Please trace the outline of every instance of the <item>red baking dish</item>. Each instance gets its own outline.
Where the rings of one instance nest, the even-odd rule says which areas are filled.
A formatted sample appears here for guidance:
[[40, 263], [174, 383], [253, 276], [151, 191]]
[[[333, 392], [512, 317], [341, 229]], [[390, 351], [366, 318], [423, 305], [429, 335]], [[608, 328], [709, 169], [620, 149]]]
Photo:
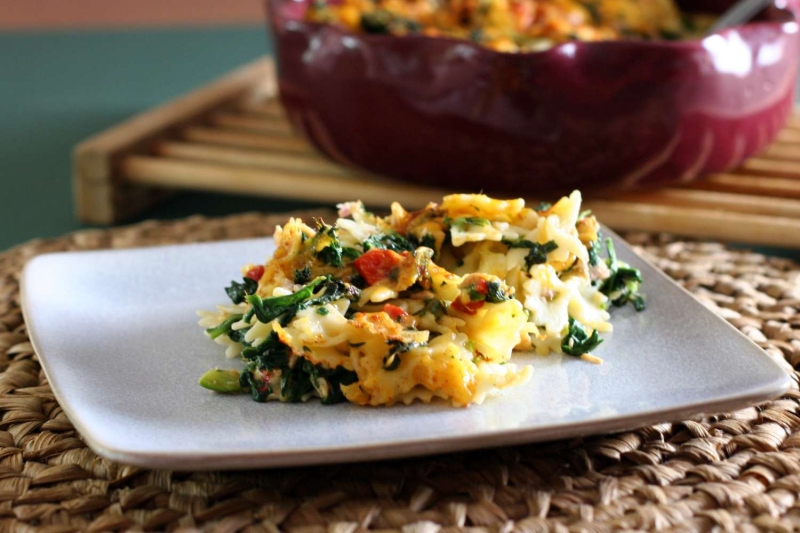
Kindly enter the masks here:
[[[341, 164], [400, 179], [454, 189], [534, 193], [542, 190], [628, 188], [692, 181], [704, 173], [730, 170], [771, 143], [793, 108], [800, 47], [796, 14], [800, 12], [800, 0], [778, 2], [754, 22], [691, 41], [653, 41], [631, 40], [565, 43], [543, 52], [511, 54], [497, 52], [465, 41], [421, 36], [360, 35], [339, 27], [302, 21], [307, 0], [267, 0], [268, 15], [276, 46], [280, 97], [294, 126], [327, 156]], [[721, 12], [731, 1], [686, 1], [682, 7]]]

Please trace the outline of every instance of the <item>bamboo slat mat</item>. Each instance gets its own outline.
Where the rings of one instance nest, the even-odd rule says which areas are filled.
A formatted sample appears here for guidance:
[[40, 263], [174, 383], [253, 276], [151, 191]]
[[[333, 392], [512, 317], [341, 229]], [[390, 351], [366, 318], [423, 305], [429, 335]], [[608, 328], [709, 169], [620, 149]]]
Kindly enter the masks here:
[[[412, 209], [441, 198], [446, 192], [352, 172], [318, 155], [303, 139], [294, 134], [275, 96], [276, 84], [272, 61], [265, 59], [240, 69], [211, 84], [139, 116], [83, 142], [76, 148], [74, 180], [76, 210], [80, 219], [94, 223], [112, 223], [134, 216], [166, 195], [183, 190], [198, 190], [316, 201], [326, 204], [358, 198], [371, 205], [385, 206], [391, 198]], [[676, 234], [755, 244], [800, 248], [800, 112], [796, 112], [773, 145], [732, 173], [711, 175], [699, 181], [656, 191], [603, 195], [587, 199], [586, 205], [605, 223], [616, 230], [668, 231]]]
[[[370, 530], [397, 533], [470, 533], [603, 532], [620, 530], [699, 531], [791, 531], [800, 529], [800, 393], [796, 386], [785, 397], [753, 408], [692, 421], [667, 423], [615, 435], [386, 462], [256, 471], [184, 473], [146, 470], [110, 462], [89, 451], [56, 402], [29, 341], [19, 306], [18, 280], [23, 263], [37, 254], [56, 251], [116, 248], [265, 236], [288, 215], [245, 214], [216, 219], [192, 218], [171, 222], [148, 222], [129, 227], [79, 232], [62, 238], [32, 241], [0, 255], [0, 531], [47, 532], [131, 530], [236, 532], [353, 533]], [[778, 360], [799, 381], [795, 370], [800, 364], [800, 263], [727, 248], [712, 242], [681, 242], [662, 235], [628, 234], [637, 249]]]

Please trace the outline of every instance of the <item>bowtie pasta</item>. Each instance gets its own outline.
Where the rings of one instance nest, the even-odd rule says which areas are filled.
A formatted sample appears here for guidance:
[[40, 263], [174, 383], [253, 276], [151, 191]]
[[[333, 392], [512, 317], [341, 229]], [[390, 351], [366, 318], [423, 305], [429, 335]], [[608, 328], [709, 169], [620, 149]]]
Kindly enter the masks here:
[[527, 208], [523, 200], [496, 200], [483, 195], [452, 195], [417, 212], [408, 212], [395, 202], [388, 217], [379, 217], [367, 211], [361, 202], [341, 203], [335, 224], [315, 219], [313, 227], [296, 218], [275, 230], [276, 251], [264, 265], [245, 265], [242, 282], [234, 282], [225, 290], [233, 303], [198, 313], [209, 337], [225, 347], [227, 357], [243, 360], [243, 370], [210, 370], [200, 380], [201, 385], [217, 392], [250, 393], [256, 401], [298, 402], [318, 396], [325, 405], [346, 400], [359, 405], [388, 405], [441, 398], [459, 407], [482, 402], [489, 393], [527, 381], [533, 368], [511, 363], [513, 351], [558, 352], [597, 361], [589, 352], [602, 342], [599, 334], [610, 331], [608, 304], [645, 307], [639, 288], [642, 274], [617, 259], [610, 239], [602, 240], [595, 216], [581, 210], [581, 195], [577, 191], [553, 204]]

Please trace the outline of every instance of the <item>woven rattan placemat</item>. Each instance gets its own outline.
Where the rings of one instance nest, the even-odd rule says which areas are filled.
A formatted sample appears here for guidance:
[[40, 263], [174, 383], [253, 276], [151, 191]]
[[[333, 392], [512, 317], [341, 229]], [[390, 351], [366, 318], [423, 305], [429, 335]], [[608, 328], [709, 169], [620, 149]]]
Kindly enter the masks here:
[[[0, 530], [9, 531], [195, 530], [264, 532], [353, 533], [362, 529], [426, 533], [443, 533], [466, 528], [476, 532], [612, 531], [621, 529], [695, 531], [800, 530], [800, 423], [797, 389], [782, 399], [756, 407], [703, 420], [668, 423], [611, 436], [377, 463], [241, 472], [184, 473], [146, 470], [108, 462], [88, 449], [56, 403], [29, 342], [19, 306], [18, 278], [23, 262], [37, 254], [54, 251], [114, 248], [250, 237], [269, 234], [287, 216], [248, 214], [216, 219], [195, 217], [173, 222], [148, 222], [125, 228], [79, 232], [59, 239], [33, 241], [0, 254], [0, 485]], [[727, 248], [720, 244], [679, 242], [667, 237], [639, 234], [626, 236], [646, 256], [745, 333], [791, 372], [800, 362], [800, 264]]]

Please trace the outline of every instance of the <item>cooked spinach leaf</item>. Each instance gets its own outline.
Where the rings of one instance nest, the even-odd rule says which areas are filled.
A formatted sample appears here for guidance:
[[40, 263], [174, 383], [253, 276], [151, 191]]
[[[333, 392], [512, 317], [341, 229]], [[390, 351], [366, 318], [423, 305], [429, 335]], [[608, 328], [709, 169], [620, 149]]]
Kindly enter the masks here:
[[[342, 298], [347, 298], [352, 301], [357, 299], [360, 293], [358, 288], [341, 280], [326, 276], [320, 276], [293, 294], [262, 299], [259, 295], [249, 295], [246, 300], [252, 305], [252, 310], [260, 322], [267, 323], [280, 317], [283, 325], [287, 324], [299, 311], [310, 306], [320, 306]], [[316, 292], [318, 296], [313, 297]]]
[[294, 275], [294, 282], [297, 284], [304, 284], [308, 282], [310, 278], [311, 274], [309, 265], [306, 265], [303, 269], [299, 269], [295, 270]]
[[602, 240], [601, 235], [598, 231], [597, 240], [593, 241], [590, 247], [588, 247], [589, 265], [591, 266], [595, 266], [599, 264], [600, 256], [602, 249]]
[[272, 331], [263, 342], [256, 346], [247, 346], [242, 352], [241, 357], [246, 360], [252, 361], [256, 368], [260, 370], [270, 370], [288, 368], [290, 354], [289, 347], [280, 342], [276, 332]]
[[385, 370], [392, 371], [397, 369], [401, 362], [400, 355], [420, 346], [424, 346], [424, 344], [415, 342], [407, 343], [397, 340], [390, 340], [386, 342], [391, 346], [389, 353], [383, 358], [383, 367]]
[[525, 258], [526, 267], [530, 269], [533, 265], [546, 263], [547, 259], [547, 254], [557, 249], [558, 245], [552, 240], [545, 243], [535, 243], [526, 239], [521, 239], [513, 240], [503, 239], [502, 242], [511, 248], [528, 248], [529, 251]]
[[240, 386], [245, 390], [249, 389], [252, 399], [257, 402], [266, 402], [269, 396], [273, 391], [271, 383], [256, 380], [254, 376], [253, 371], [259, 371], [254, 369], [250, 365], [241, 373], [240, 382]]
[[640, 286], [643, 281], [641, 272], [625, 263], [618, 260], [616, 254], [612, 240], [608, 237], [605, 242], [608, 257], [605, 261], [611, 274], [599, 283], [599, 291], [608, 296], [614, 306], [623, 306], [627, 303], [631, 303], [638, 312], [646, 308], [644, 297], [639, 292]]
[[351, 261], [356, 259], [361, 256], [361, 252], [355, 248], [349, 247], [342, 247], [342, 257]]
[[436, 240], [434, 236], [429, 233], [424, 233], [421, 237], [417, 237], [414, 235], [409, 235], [409, 239], [414, 249], [421, 247], [426, 247], [436, 251]]
[[260, 322], [267, 323], [284, 314], [289, 313], [293, 316], [299, 310], [299, 306], [311, 297], [317, 287], [329, 279], [325, 277], [319, 277], [314, 280], [295, 293], [283, 296], [277, 296], [263, 299], [255, 293], [246, 297], [247, 301], [251, 304], [256, 316]]
[[547, 254], [557, 249], [558, 245], [553, 241], [548, 241], [547, 243], [541, 244], [537, 244], [531, 248], [525, 258], [526, 267], [530, 269], [533, 265], [542, 264], [547, 262]]
[[569, 355], [575, 356], [579, 356], [590, 352], [603, 342], [595, 329], [590, 336], [584, 327], [577, 321], [573, 318], [569, 316], [568, 329], [567, 333], [562, 340], [561, 347], [563, 352]]
[[362, 244], [364, 251], [375, 249], [385, 249], [400, 253], [404, 251], [414, 251], [415, 248], [411, 242], [397, 232], [391, 231], [390, 232], [374, 234], [364, 240]]
[[280, 393], [281, 400], [292, 403], [296, 403], [302, 401], [306, 395], [312, 392], [314, 388], [309, 378], [309, 374], [303, 371], [302, 365], [295, 365], [294, 368], [281, 371], [280, 382]]
[[341, 390], [341, 385], [349, 385], [356, 382], [358, 378], [356, 373], [341, 367], [330, 369], [317, 365], [312, 364], [307, 360], [302, 360], [302, 370], [309, 375], [309, 380], [311, 384], [317, 392], [321, 399], [321, 403], [326, 405], [343, 402], [345, 398]]
[[242, 283], [232, 281], [230, 286], [225, 289], [227, 294], [234, 304], [238, 304], [243, 302], [247, 295], [254, 294], [258, 288], [258, 282], [245, 276]]
[[444, 303], [440, 300], [436, 298], [433, 298], [426, 300], [425, 305], [422, 309], [413, 314], [416, 316], [423, 316], [427, 313], [431, 313], [437, 320], [446, 314], [446, 307]]
[[473, 226], [484, 227], [490, 226], [492, 224], [488, 219], [479, 217], [458, 217], [460, 218], [453, 219], [445, 218], [445, 223], [448, 224], [452, 228], [456, 228], [462, 230], [466, 230]]
[[511, 299], [503, 290], [499, 281], [487, 281], [483, 287], [483, 283], [471, 283], [467, 290], [471, 301], [486, 301], [490, 303], [499, 303]]
[[365, 33], [378, 34], [389, 34], [392, 21], [392, 14], [385, 10], [376, 10], [372, 12], [362, 13], [360, 22], [361, 28]]
[[309, 299], [307, 303], [301, 307], [325, 305], [341, 298], [346, 298], [351, 301], [357, 301], [360, 295], [360, 289], [339, 279], [328, 277], [322, 287], [323, 292], [315, 298]]
[[384, 9], [377, 9], [377, 10], [361, 14], [360, 22], [361, 28], [365, 33], [379, 34], [418, 33], [421, 28], [418, 22], [402, 17], [398, 16]]
[[235, 342], [245, 345], [249, 345], [248, 344], [245, 339], [245, 335], [250, 328], [249, 327], [241, 329], [235, 330], [231, 329], [228, 333], [228, 338]]
[[[342, 367], [330, 369], [314, 364], [305, 359], [297, 359], [294, 367], [290, 367], [289, 348], [281, 343], [273, 332], [265, 342], [251, 350], [263, 350], [260, 354], [249, 362], [239, 378], [239, 392], [249, 391], [254, 401], [265, 402], [270, 394], [274, 392], [285, 402], [300, 402], [315, 389], [323, 404], [339, 403], [346, 400], [339, 386], [352, 384], [357, 381], [357, 374]], [[280, 378], [272, 382], [255, 379], [259, 373], [266, 378], [268, 370], [272, 376], [278, 376], [272, 371], [279, 371]]]
[[490, 303], [499, 303], [510, 299], [510, 297], [502, 288], [500, 282], [496, 281], [488, 281], [487, 286], [486, 300]]
[[327, 225], [320, 219], [316, 219], [317, 228], [317, 232], [310, 243], [314, 256], [322, 262], [331, 266], [338, 267], [342, 267], [342, 255], [343, 251], [341, 242], [336, 232], [336, 226]]
[[239, 314], [235, 315], [230, 315], [227, 319], [217, 326], [213, 328], [206, 329], [207, 333], [211, 339], [215, 339], [220, 336], [224, 334], [230, 334], [231, 330], [231, 326], [242, 319], [243, 315]]

